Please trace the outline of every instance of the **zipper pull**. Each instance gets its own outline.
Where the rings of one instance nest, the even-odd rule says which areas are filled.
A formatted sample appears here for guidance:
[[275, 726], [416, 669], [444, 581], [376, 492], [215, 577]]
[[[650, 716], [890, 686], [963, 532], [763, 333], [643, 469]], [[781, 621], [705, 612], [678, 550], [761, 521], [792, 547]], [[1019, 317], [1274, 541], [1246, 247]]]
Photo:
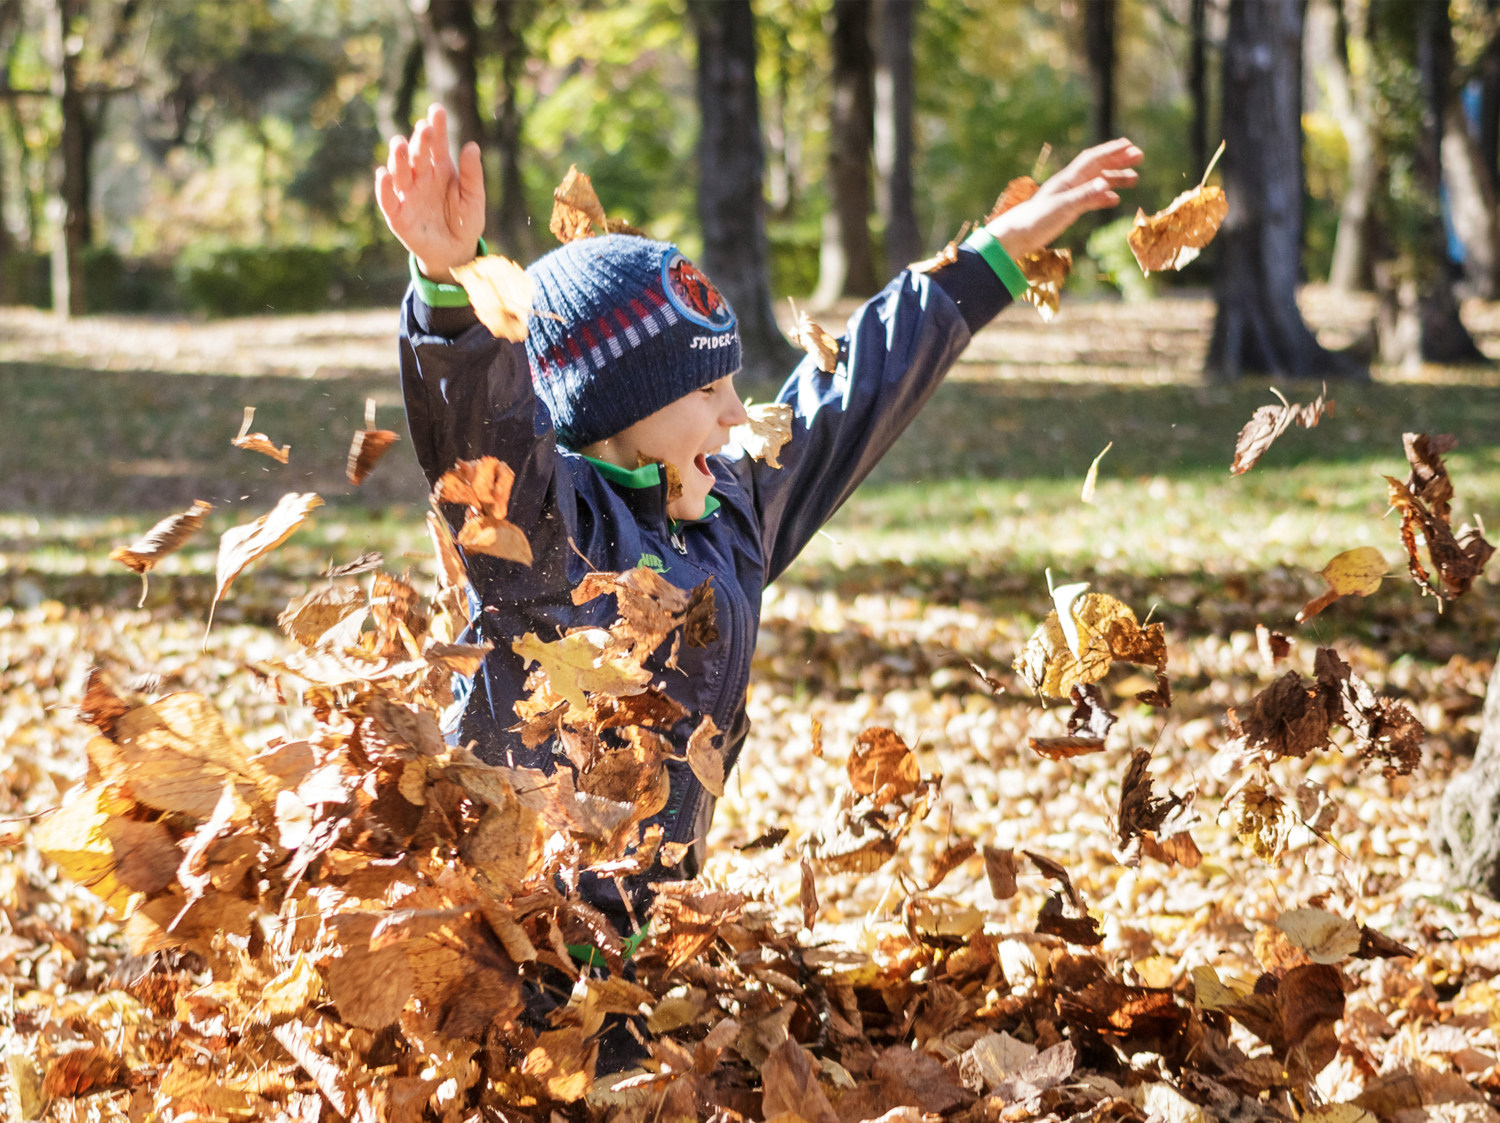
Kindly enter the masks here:
[[686, 556], [687, 552], [686, 546], [680, 530], [670, 532], [670, 542], [680, 555]]

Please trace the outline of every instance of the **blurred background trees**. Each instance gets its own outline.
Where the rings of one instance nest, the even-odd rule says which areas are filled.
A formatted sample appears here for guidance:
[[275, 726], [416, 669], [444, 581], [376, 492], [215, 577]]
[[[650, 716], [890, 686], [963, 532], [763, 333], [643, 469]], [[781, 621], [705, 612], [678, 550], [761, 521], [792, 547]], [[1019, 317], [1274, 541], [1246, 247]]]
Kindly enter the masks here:
[[[1349, 364], [1320, 357], [1289, 301], [1288, 287], [1307, 279], [1379, 292], [1381, 315], [1364, 351], [1390, 362], [1481, 360], [1458, 315], [1462, 296], [1500, 293], [1500, 225], [1494, 216], [1500, 135], [1500, 14], [1492, 0], [1314, 0], [1286, 5], [1286, 27], [1252, 43], [1246, 9], [1230, 0], [1055, 0], [999, 5], [980, 0], [749, 0], [726, 11], [682, 0], [0, 0], [0, 298], [69, 310], [200, 311], [215, 315], [390, 303], [399, 298], [405, 267], [374, 206], [369, 175], [391, 133], [406, 130], [432, 99], [449, 106], [454, 145], [476, 138], [485, 148], [493, 244], [523, 261], [548, 249], [549, 192], [572, 162], [590, 173], [610, 210], [706, 259], [745, 312], [759, 362], [786, 359], [769, 319], [770, 300], [792, 295], [818, 305], [875, 291], [905, 262], [938, 249], [1052, 145], [1051, 171], [1101, 136], [1126, 133], [1149, 151], [1143, 182], [1125, 207], [1070, 234], [1079, 259], [1069, 291], [1139, 298], [1165, 285], [1217, 286], [1224, 330], [1209, 367], [1225, 377], [1246, 369], [1310, 375]], [[1124, 242], [1136, 205], [1155, 210], [1196, 181], [1219, 138], [1235, 134], [1221, 169], [1233, 184], [1229, 234], [1180, 275], [1145, 280], [1133, 269]], [[1275, 105], [1244, 100], [1257, 75], [1276, 72]], [[1275, 228], [1275, 265], [1269, 269], [1255, 231]], [[1273, 155], [1262, 144], [1271, 125], [1280, 130]]]

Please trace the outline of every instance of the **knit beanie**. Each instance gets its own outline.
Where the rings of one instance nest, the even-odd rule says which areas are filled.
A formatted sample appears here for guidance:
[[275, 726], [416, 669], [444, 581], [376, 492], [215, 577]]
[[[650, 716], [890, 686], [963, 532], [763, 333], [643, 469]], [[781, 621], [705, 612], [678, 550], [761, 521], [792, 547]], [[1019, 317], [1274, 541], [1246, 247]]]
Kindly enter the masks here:
[[616, 434], [680, 398], [740, 369], [743, 354], [735, 314], [711, 282], [673, 245], [630, 235], [615, 234], [574, 240], [540, 258], [526, 270], [535, 283], [534, 309], [544, 314], [531, 317], [526, 344], [534, 388], [549, 410], [559, 441], [575, 451]]

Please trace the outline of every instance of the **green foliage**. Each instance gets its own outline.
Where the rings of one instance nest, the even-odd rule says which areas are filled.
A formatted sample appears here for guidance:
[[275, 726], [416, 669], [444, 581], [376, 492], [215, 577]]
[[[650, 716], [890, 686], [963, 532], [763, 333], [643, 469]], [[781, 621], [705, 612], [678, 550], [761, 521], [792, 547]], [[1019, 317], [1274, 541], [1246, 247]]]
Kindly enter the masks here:
[[298, 312], [319, 310], [328, 307], [333, 274], [331, 255], [308, 247], [243, 248], [224, 251], [203, 265], [186, 265], [182, 282], [189, 304], [212, 315], [247, 315], [274, 311]]
[[1127, 214], [1098, 228], [1089, 236], [1086, 248], [1088, 256], [1096, 262], [1102, 271], [1103, 278], [1118, 289], [1127, 303], [1142, 303], [1156, 295], [1157, 288], [1156, 277], [1147, 277], [1141, 271], [1128, 244], [1128, 236], [1134, 224], [1134, 217]]

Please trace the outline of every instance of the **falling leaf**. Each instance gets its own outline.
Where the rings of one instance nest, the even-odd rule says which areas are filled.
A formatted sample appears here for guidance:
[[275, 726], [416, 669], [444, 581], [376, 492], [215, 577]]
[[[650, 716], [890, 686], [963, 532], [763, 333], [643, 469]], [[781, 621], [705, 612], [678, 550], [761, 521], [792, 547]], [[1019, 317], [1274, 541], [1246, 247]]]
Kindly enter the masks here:
[[1175, 861], [1190, 868], [1197, 866], [1201, 856], [1188, 831], [1199, 820], [1191, 810], [1193, 792], [1185, 797], [1169, 791], [1163, 798], [1154, 796], [1149, 771], [1152, 755], [1148, 749], [1136, 749], [1122, 781], [1117, 820], [1118, 842], [1115, 852], [1117, 860], [1128, 866], [1138, 865], [1143, 851], [1155, 853], [1169, 863]]
[[911, 264], [907, 267], [912, 273], [927, 274], [957, 262], [959, 247], [973, 224], [966, 220], [953, 239], [940, 251], [934, 256]]
[[458, 545], [467, 550], [530, 565], [533, 559], [530, 544], [524, 532], [506, 519], [515, 474], [508, 465], [493, 457], [486, 456], [474, 461], [459, 461], [439, 479], [432, 492], [434, 503], [456, 503], [467, 507], [466, 517], [457, 537]]
[[553, 689], [579, 712], [587, 708], [586, 692], [602, 692], [618, 696], [643, 692], [651, 679], [651, 673], [640, 667], [607, 658], [610, 636], [603, 629], [583, 629], [554, 642], [543, 642], [533, 632], [515, 639], [511, 649], [526, 661], [535, 661], [547, 675]]
[[111, 551], [109, 560], [118, 561], [142, 576], [142, 593], [137, 607], [143, 606], [147, 591], [148, 574], [161, 559], [177, 551], [200, 530], [207, 515], [213, 508], [213, 504], [196, 499], [189, 510], [161, 520], [128, 546], [119, 547]]
[[1079, 582], [1056, 587], [1052, 591], [1052, 596], [1058, 621], [1068, 648], [1074, 660], [1082, 659], [1078, 623], [1073, 612], [1074, 601], [1089, 589], [1089, 582]]
[[706, 648], [718, 640], [719, 636], [715, 600], [712, 583], [713, 579], [711, 575], [691, 591], [683, 621], [683, 640], [689, 648]]
[[955, 869], [959, 867], [979, 851], [973, 839], [960, 839], [935, 855], [929, 868], [925, 888], [928, 892], [934, 889]]
[[800, 887], [799, 898], [803, 919], [803, 927], [810, 933], [813, 929], [819, 906], [817, 897], [815, 873], [811, 862], [805, 855], [801, 858], [800, 869]]
[[[1407, 432], [1403, 440], [1412, 471], [1405, 485], [1388, 475], [1389, 503], [1402, 514], [1401, 540], [1408, 557], [1408, 570], [1423, 592], [1451, 600], [1466, 593], [1496, 550], [1485, 540], [1482, 523], [1475, 527], [1464, 524], [1456, 533], [1450, 528], [1452, 485], [1441, 455], [1455, 447], [1457, 442], [1451, 435], [1431, 436]], [[1419, 531], [1431, 563], [1438, 575], [1439, 585], [1434, 589], [1419, 554]]]
[[334, 579], [356, 575], [380, 568], [384, 560], [383, 555], [377, 551], [367, 551], [362, 553], [352, 561], [340, 566], [331, 565], [323, 572], [322, 576]]
[[[475, 258], [469, 263], [453, 267], [453, 277], [464, 287], [476, 316], [495, 338], [513, 342], [523, 342], [527, 339], [529, 318], [533, 313], [535, 287], [532, 279], [522, 266], [504, 256], [489, 254]], [[558, 235], [561, 241], [571, 240]]]
[[1165, 209], [1149, 217], [1139, 208], [1128, 238], [1129, 245], [1143, 273], [1178, 270], [1197, 258], [1202, 249], [1210, 243], [1227, 214], [1228, 200], [1221, 188], [1207, 185], [1207, 180], [1224, 148], [1222, 141], [1197, 187], [1181, 194]]
[[346, 476], [350, 483], [356, 486], [361, 485], [391, 444], [400, 439], [394, 431], [375, 429], [375, 398], [367, 398], [365, 405], [365, 428], [356, 432], [353, 437], [346, 464]]
[[1233, 828], [1242, 843], [1249, 847], [1261, 860], [1273, 865], [1277, 864], [1287, 844], [1292, 823], [1281, 801], [1273, 795], [1260, 782], [1251, 782], [1242, 787], [1233, 805]]
[[570, 165], [568, 172], [553, 194], [554, 206], [548, 229], [563, 243], [593, 235], [592, 225], [606, 227], [607, 221], [603, 208], [594, 190], [589, 176], [578, 171], [576, 165]]
[[1282, 633], [1273, 631], [1261, 624], [1257, 624], [1256, 631], [1258, 650], [1266, 665], [1270, 667], [1287, 658], [1291, 652], [1292, 641]]
[[1283, 912], [1275, 922], [1294, 946], [1303, 949], [1314, 963], [1336, 964], [1355, 954], [1361, 946], [1361, 928], [1353, 922], [1319, 908], [1301, 908]]
[[277, 449], [265, 434], [249, 432], [256, 409], [254, 406], [245, 406], [241, 429], [238, 435], [231, 442], [234, 447], [262, 453], [283, 464], [287, 464], [289, 460], [290, 445]]
[[864, 730], [856, 740], [847, 762], [847, 773], [852, 787], [858, 794], [873, 796], [878, 806], [915, 791], [920, 781], [920, 774], [916, 758], [895, 730], [877, 727]]
[[1250, 470], [1266, 452], [1274, 441], [1295, 423], [1307, 429], [1316, 427], [1324, 415], [1333, 413], [1335, 404], [1332, 400], [1325, 402], [1326, 387], [1315, 401], [1304, 406], [1292, 406], [1275, 386], [1270, 389], [1282, 401], [1281, 406], [1267, 405], [1258, 408], [1237, 436], [1234, 458], [1230, 470], [1232, 475], [1240, 475]]
[[689, 739], [686, 751], [687, 761], [693, 773], [708, 791], [717, 798], [724, 798], [725, 766], [722, 751], [712, 743], [721, 733], [711, 716], [705, 714]]
[[656, 465], [660, 467], [666, 483], [666, 502], [670, 504], [681, 498], [683, 494], [683, 486], [680, 472], [675, 464], [658, 457], [652, 456], [638, 451], [636, 467], [643, 468], [649, 465]]
[[1017, 865], [1014, 850], [999, 848], [986, 844], [982, 849], [986, 874], [992, 895], [997, 901], [1011, 898], [1017, 893]]
[[[342, 647], [356, 642], [368, 610], [366, 596], [356, 584], [329, 586], [314, 590], [290, 602], [277, 619], [278, 625], [296, 642], [305, 647], [316, 647], [326, 642], [334, 646]], [[323, 638], [336, 627], [340, 634], [327, 640]]]
[[987, 224], [1013, 207], [1028, 200], [1035, 195], [1039, 188], [1037, 181], [1030, 176], [1023, 176], [1009, 181], [989, 213], [985, 216], [984, 223]]
[[1386, 561], [1378, 549], [1367, 546], [1339, 553], [1320, 572], [1328, 586], [1326, 591], [1305, 604], [1296, 617], [1297, 622], [1302, 623], [1314, 616], [1343, 596], [1353, 595], [1365, 597], [1377, 591], [1388, 568]]
[[1086, 475], [1081, 494], [1081, 501], [1090, 504], [1095, 503], [1095, 493], [1099, 466], [1104, 456], [1114, 446], [1111, 440], [1092, 462]]
[[784, 841], [790, 832], [787, 828], [773, 828], [745, 844], [735, 847], [738, 851], [747, 852], [774, 847]]
[[781, 468], [778, 456], [781, 448], [791, 440], [793, 434], [791, 405], [775, 402], [753, 405], [747, 401], [745, 409], [750, 419], [730, 430], [730, 437], [750, 458], [763, 460], [770, 468]]
[[[1040, 625], [1013, 662], [1013, 668], [1037, 694], [1060, 698], [1068, 697], [1073, 686], [1094, 682], [1104, 677], [1115, 660], [1164, 669], [1167, 658], [1164, 627], [1160, 622], [1142, 627], [1129, 607], [1106, 594], [1086, 594], [1071, 601], [1071, 618], [1078, 637], [1079, 656], [1073, 655], [1056, 609]], [[1146, 704], [1161, 704], [1168, 699], [1153, 699]], [[1066, 593], [1070, 587], [1063, 587], [1057, 593]]]
[[1021, 295], [1024, 301], [1034, 306], [1044, 322], [1050, 323], [1060, 308], [1060, 294], [1072, 267], [1072, 254], [1070, 250], [1045, 248], [1024, 255], [1016, 262], [1028, 282], [1028, 289]]
[[208, 621], [211, 628], [213, 611], [236, 577], [254, 562], [279, 546], [297, 530], [313, 509], [323, 505], [323, 501], [316, 493], [286, 493], [270, 512], [251, 523], [230, 529], [221, 536], [216, 572], [216, 589]]
[[798, 311], [794, 301], [788, 297], [792, 309], [794, 321], [789, 333], [792, 341], [813, 357], [818, 369], [826, 373], [832, 373], [836, 370], [840, 348], [838, 340], [810, 318], [806, 311]]
[[1050, 760], [1061, 760], [1103, 751], [1105, 743], [1102, 737], [1067, 735], [1069, 736], [1028, 737], [1028, 747], [1039, 755]]

